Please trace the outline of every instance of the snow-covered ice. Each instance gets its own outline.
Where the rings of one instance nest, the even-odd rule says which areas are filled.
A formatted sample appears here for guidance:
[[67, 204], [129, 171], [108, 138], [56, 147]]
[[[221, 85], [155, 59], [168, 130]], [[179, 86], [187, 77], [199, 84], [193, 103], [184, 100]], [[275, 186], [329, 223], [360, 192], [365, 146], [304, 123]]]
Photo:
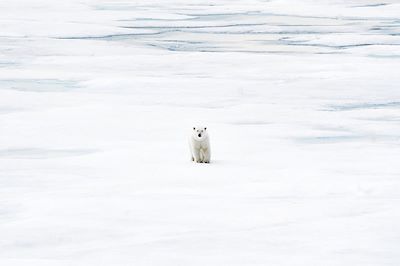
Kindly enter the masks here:
[[[1, 0], [0, 5], [0, 265], [83, 265], [177, 265], [392, 266], [400, 265], [400, 4], [398, 0], [269, 0], [230, 1], [188, 0], [109, 1], [105, 0]], [[205, 124], [210, 132], [213, 155], [211, 165], [191, 163], [187, 139], [188, 130], [195, 124]]]

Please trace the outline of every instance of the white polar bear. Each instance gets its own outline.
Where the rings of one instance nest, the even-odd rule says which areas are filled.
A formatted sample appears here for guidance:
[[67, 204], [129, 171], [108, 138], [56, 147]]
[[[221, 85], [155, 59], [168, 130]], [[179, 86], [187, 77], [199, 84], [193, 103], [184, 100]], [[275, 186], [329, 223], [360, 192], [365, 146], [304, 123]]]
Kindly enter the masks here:
[[193, 162], [194, 161], [198, 163], [210, 163], [211, 152], [210, 148], [209, 137], [207, 132], [207, 128], [205, 127], [197, 126], [199, 127], [193, 127], [192, 131], [189, 138], [189, 144], [192, 157], [191, 157]]

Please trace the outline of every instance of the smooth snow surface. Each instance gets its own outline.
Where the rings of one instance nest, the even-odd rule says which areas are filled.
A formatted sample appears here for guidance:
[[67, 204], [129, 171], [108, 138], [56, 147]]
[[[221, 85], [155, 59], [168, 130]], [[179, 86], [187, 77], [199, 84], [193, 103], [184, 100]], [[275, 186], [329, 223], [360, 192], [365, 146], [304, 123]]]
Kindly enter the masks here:
[[[400, 265], [400, 2], [395, 0], [269, 0], [230, 1], [186, 0], [107, 1], [103, 0], [0, 0], [0, 265], [77, 266], [125, 265], [216, 266], [396, 266]], [[190, 162], [187, 134], [191, 127], [202, 123], [208, 128], [213, 152], [211, 165]]]

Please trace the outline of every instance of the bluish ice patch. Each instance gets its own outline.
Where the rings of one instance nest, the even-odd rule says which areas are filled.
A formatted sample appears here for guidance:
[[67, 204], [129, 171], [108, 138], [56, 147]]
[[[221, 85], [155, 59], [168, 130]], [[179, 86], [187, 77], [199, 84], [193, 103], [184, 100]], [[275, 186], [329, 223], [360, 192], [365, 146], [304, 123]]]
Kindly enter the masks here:
[[334, 105], [328, 106], [330, 107], [324, 110], [326, 111], [347, 111], [363, 109], [373, 109], [392, 108], [400, 108], [400, 102], [394, 101], [393, 102], [379, 103], [358, 103], [352, 104]]
[[267, 23], [244, 23], [242, 24], [238, 23], [240, 24], [235, 24], [215, 25], [201, 25], [181, 26], [123, 26], [123, 28], [140, 29], [169, 29], [167, 30], [174, 29], [198, 29], [219, 28], [226, 28], [241, 27], [245, 27], [260, 26], [267, 25]]
[[148, 46], [165, 49], [169, 51], [195, 51], [200, 52], [204, 51], [213, 50], [215, 47], [209, 45], [209, 43], [199, 42], [184, 41], [172, 40], [165, 40], [157, 43], [149, 43]]
[[[21, 210], [21, 206], [18, 204], [11, 204], [6, 202], [1, 204], [0, 205], [0, 218], [2, 222], [6, 222], [15, 219], [20, 212]], [[4, 182], [4, 180], [0, 180], [2, 187], [7, 187], [11, 184], [8, 182]]]
[[17, 64], [16, 62], [8, 61], [0, 61], [0, 68], [14, 66], [18, 65]]
[[[318, 36], [336, 34], [354, 34], [355, 38], [359, 35], [364, 34], [367, 27], [372, 34], [383, 36], [397, 36], [399, 24], [398, 18], [347, 16], [332, 17], [326, 16], [282, 14], [263, 12], [257, 10], [241, 12], [226, 12], [207, 10], [208, 4], [195, 3], [195, 9], [187, 8], [188, 4], [181, 7], [172, 5], [169, 9], [169, 13], [175, 15], [170, 18], [154, 18], [148, 17], [142, 18], [122, 19], [116, 20], [123, 24], [118, 27], [132, 30], [131, 32], [120, 34], [112, 34], [93, 36], [73, 36], [57, 37], [61, 39], [119, 41], [131, 41], [130, 45], [145, 45], [169, 51], [251, 53], [300, 54], [326, 54], [349, 53], [349, 49], [376, 45], [383, 46], [389, 46], [400, 45], [400, 41], [395, 38], [385, 39], [377, 38], [373, 41], [365, 41], [357, 43], [349, 43], [345, 38], [332, 44], [329, 40], [322, 39], [318, 40]], [[119, 2], [117, 3], [107, 3], [94, 7], [95, 9], [116, 11], [133, 9], [146, 10], [158, 10], [160, 6], [130, 4], [130, 3]], [[224, 41], [219, 38], [212, 38], [227, 35], [235, 36]], [[254, 36], [258, 39], [262, 39], [264, 35], [268, 41], [258, 41], [250, 40]], [[294, 37], [304, 39], [301, 41], [292, 41], [285, 38]], [[239, 42], [231, 41], [237, 36], [244, 37]], [[374, 7], [386, 3], [374, 3], [366, 6]], [[365, 49], [360, 49], [356, 52], [366, 53]], [[380, 53], [373, 50], [371, 56]]]
[[0, 149], [0, 158], [26, 159], [43, 159], [52, 158], [65, 157], [78, 156], [85, 155], [97, 152], [97, 150], [93, 149], [54, 149], [32, 148], [18, 148], [14, 149]]
[[4, 106], [0, 106], [0, 115], [3, 114], [11, 113], [21, 111], [25, 109], [10, 107]]
[[351, 6], [354, 8], [361, 8], [376, 7], [390, 5], [387, 3], [377, 3], [375, 4], [369, 4], [363, 5]]
[[299, 143], [310, 144], [324, 144], [343, 143], [359, 141], [365, 141], [373, 143], [374, 142], [399, 142], [400, 140], [400, 135], [335, 135], [331, 136], [327, 136], [305, 137], [295, 138], [295, 141]]
[[251, 11], [247, 12], [242, 12], [222, 13], [203, 13], [205, 14], [198, 13], [183, 13], [181, 12], [176, 14], [189, 17], [185, 20], [192, 21], [225, 21], [234, 20], [242, 16], [247, 17], [262, 15], [262, 13], [258, 11]]
[[119, 19], [115, 21], [124, 22], [174, 22], [189, 21], [195, 19], [195, 17], [181, 18], [175, 18], [177, 19], [169, 18], [156, 18], [144, 17], [146, 18], [141, 18], [123, 19]]
[[[326, 16], [306, 15], [292, 14], [278, 13], [274, 13], [255, 11], [247, 11], [249, 12], [227, 13], [207, 13], [203, 14], [199, 13], [176, 13], [176, 14], [188, 16], [194, 16], [193, 20], [223, 20], [241, 18], [261, 18], [266, 20], [270, 17], [274, 17], [306, 19], [327, 20], [339, 22], [348, 21], [358, 21], [362, 22], [379, 21], [379, 20], [386, 21], [392, 21], [394, 18], [376, 17], [365, 17], [339, 16]], [[311, 25], [316, 25], [315, 23]]]
[[400, 58], [400, 54], [397, 55], [393, 54], [369, 54], [367, 55], [368, 57], [377, 58], [393, 59], [398, 59]]
[[338, 50], [345, 49], [354, 48], [367, 46], [378, 45], [386, 45], [384, 44], [375, 44], [367, 43], [361, 44], [343, 45], [337, 45], [319, 44], [300, 43], [287, 43], [287, 45], [298, 46], [304, 46], [319, 47], [336, 49], [340, 49]]
[[256, 30], [249, 28], [251, 29], [241, 29], [234, 31], [219, 31], [221, 30], [215, 31], [208, 31], [192, 30], [188, 30], [180, 29], [175, 31], [179, 31], [187, 33], [208, 34], [239, 35], [322, 35], [337, 34], [344, 33], [346, 32], [336, 31], [327, 31], [321, 32], [323, 31], [301, 30], [296, 30], [298, 29], [291, 30], [279, 31], [265, 30], [267, 31], [261, 30]]
[[347, 134], [347, 135], [351, 134], [351, 131], [349, 129], [342, 126], [326, 125], [318, 125], [314, 126], [314, 129], [319, 130], [334, 132], [341, 132], [336, 134]]
[[96, 40], [115, 41], [120, 41], [132, 39], [137, 39], [141, 37], [148, 36], [160, 35], [161, 34], [170, 32], [174, 31], [178, 31], [176, 30], [167, 30], [163, 31], [147, 33], [136, 33], [116, 34], [103, 35], [93, 36], [74, 36], [58, 37], [54, 39], [71, 40]]
[[0, 81], [0, 89], [8, 89], [20, 91], [35, 92], [53, 92], [68, 91], [72, 89], [75, 89], [79, 87], [77, 81], [68, 80], [50, 79], [4, 79]]
[[197, 13], [199, 12], [193, 13], [185, 13], [181, 12], [176, 14], [188, 16], [192, 16], [194, 20], [208, 20], [206, 21], [215, 20], [221, 20], [225, 21], [230, 19], [232, 20], [236, 20], [234, 19], [243, 17], [248, 18], [256, 18], [275, 17], [273, 16], [280, 17], [291, 17], [306, 18], [323, 19], [327, 18], [328, 19], [335, 19], [332, 17], [327, 17], [300, 15], [284, 14], [272, 13], [257, 11], [249, 11], [245, 12], [238, 12], [216, 13]]
[[363, 118], [361, 120], [375, 121], [378, 122], [400, 122], [400, 116], [383, 116], [379, 117], [375, 117]]

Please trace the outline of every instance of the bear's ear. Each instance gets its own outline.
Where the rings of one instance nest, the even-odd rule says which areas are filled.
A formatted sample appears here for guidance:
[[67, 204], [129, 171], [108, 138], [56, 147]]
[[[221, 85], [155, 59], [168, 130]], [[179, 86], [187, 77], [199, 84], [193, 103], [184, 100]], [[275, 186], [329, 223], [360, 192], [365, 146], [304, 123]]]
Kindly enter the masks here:
[[193, 131], [194, 130], [197, 128], [193, 127]]
[[204, 130], [207, 130], [207, 127], [205, 127]]

